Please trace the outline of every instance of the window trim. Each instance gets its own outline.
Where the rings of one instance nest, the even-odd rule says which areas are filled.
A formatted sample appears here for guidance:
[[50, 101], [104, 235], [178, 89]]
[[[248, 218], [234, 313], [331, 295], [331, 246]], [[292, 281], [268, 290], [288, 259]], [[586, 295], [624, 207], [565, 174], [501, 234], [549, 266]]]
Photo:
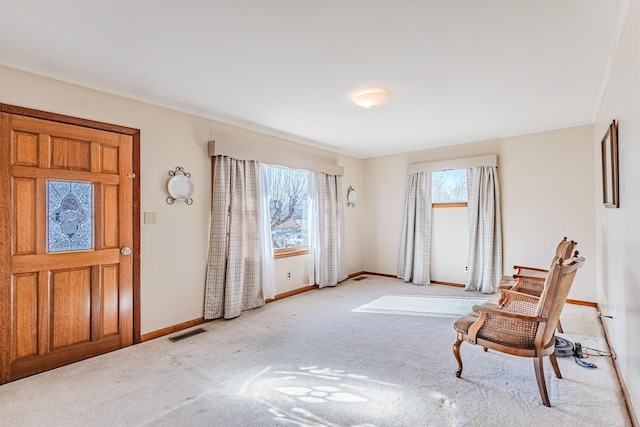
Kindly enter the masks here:
[[283, 248], [273, 249], [274, 259], [284, 258], [309, 254], [309, 246], [299, 246], [301, 247]]
[[467, 202], [456, 202], [454, 203], [432, 203], [432, 208], [451, 208], [464, 207], [468, 207]]

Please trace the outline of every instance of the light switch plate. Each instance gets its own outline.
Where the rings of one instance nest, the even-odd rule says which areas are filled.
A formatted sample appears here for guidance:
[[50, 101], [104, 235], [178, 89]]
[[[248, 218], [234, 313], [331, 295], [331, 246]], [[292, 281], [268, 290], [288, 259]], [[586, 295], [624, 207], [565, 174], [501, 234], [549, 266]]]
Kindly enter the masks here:
[[144, 223], [147, 224], [157, 224], [157, 213], [155, 212], [144, 212]]

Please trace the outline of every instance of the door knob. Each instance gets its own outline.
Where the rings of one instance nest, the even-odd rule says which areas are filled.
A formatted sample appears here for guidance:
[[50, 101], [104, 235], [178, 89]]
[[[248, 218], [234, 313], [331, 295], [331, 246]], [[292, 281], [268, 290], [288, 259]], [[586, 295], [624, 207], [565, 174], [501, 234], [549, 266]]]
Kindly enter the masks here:
[[131, 248], [127, 247], [123, 247], [120, 251], [122, 255], [130, 255], [132, 252]]

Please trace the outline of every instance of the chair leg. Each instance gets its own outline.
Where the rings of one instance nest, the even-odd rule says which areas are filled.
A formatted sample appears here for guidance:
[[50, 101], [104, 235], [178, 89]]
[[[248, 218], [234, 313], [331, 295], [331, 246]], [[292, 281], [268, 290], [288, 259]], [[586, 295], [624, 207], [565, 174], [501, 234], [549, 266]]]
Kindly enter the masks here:
[[536, 377], [539, 390], [544, 406], [551, 407], [547, 391], [544, 377], [543, 366], [543, 356], [538, 356], [533, 359]]
[[461, 375], [463, 367], [462, 361], [460, 355], [460, 346], [462, 342], [462, 338], [458, 338], [453, 345], [453, 352], [454, 356], [458, 363], [458, 369], [456, 372], [456, 377], [460, 379]]
[[561, 324], [560, 319], [558, 319], [557, 326], [557, 330], [559, 333], [563, 333], [563, 329]]
[[557, 378], [562, 379], [562, 376], [558, 366], [557, 359], [555, 353], [551, 353], [549, 356], [551, 363]]

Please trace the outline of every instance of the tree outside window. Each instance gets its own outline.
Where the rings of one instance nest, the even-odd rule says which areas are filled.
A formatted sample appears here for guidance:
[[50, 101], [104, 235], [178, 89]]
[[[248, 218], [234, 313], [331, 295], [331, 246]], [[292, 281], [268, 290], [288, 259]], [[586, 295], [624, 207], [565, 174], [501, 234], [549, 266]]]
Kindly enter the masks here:
[[268, 166], [267, 171], [267, 176], [269, 188], [269, 203], [271, 223], [271, 236], [274, 250], [304, 247], [308, 246], [308, 221], [307, 217], [308, 199], [309, 172], [279, 167]]
[[432, 173], [432, 204], [442, 204], [467, 203], [467, 180], [466, 169], [454, 169], [435, 172]]

